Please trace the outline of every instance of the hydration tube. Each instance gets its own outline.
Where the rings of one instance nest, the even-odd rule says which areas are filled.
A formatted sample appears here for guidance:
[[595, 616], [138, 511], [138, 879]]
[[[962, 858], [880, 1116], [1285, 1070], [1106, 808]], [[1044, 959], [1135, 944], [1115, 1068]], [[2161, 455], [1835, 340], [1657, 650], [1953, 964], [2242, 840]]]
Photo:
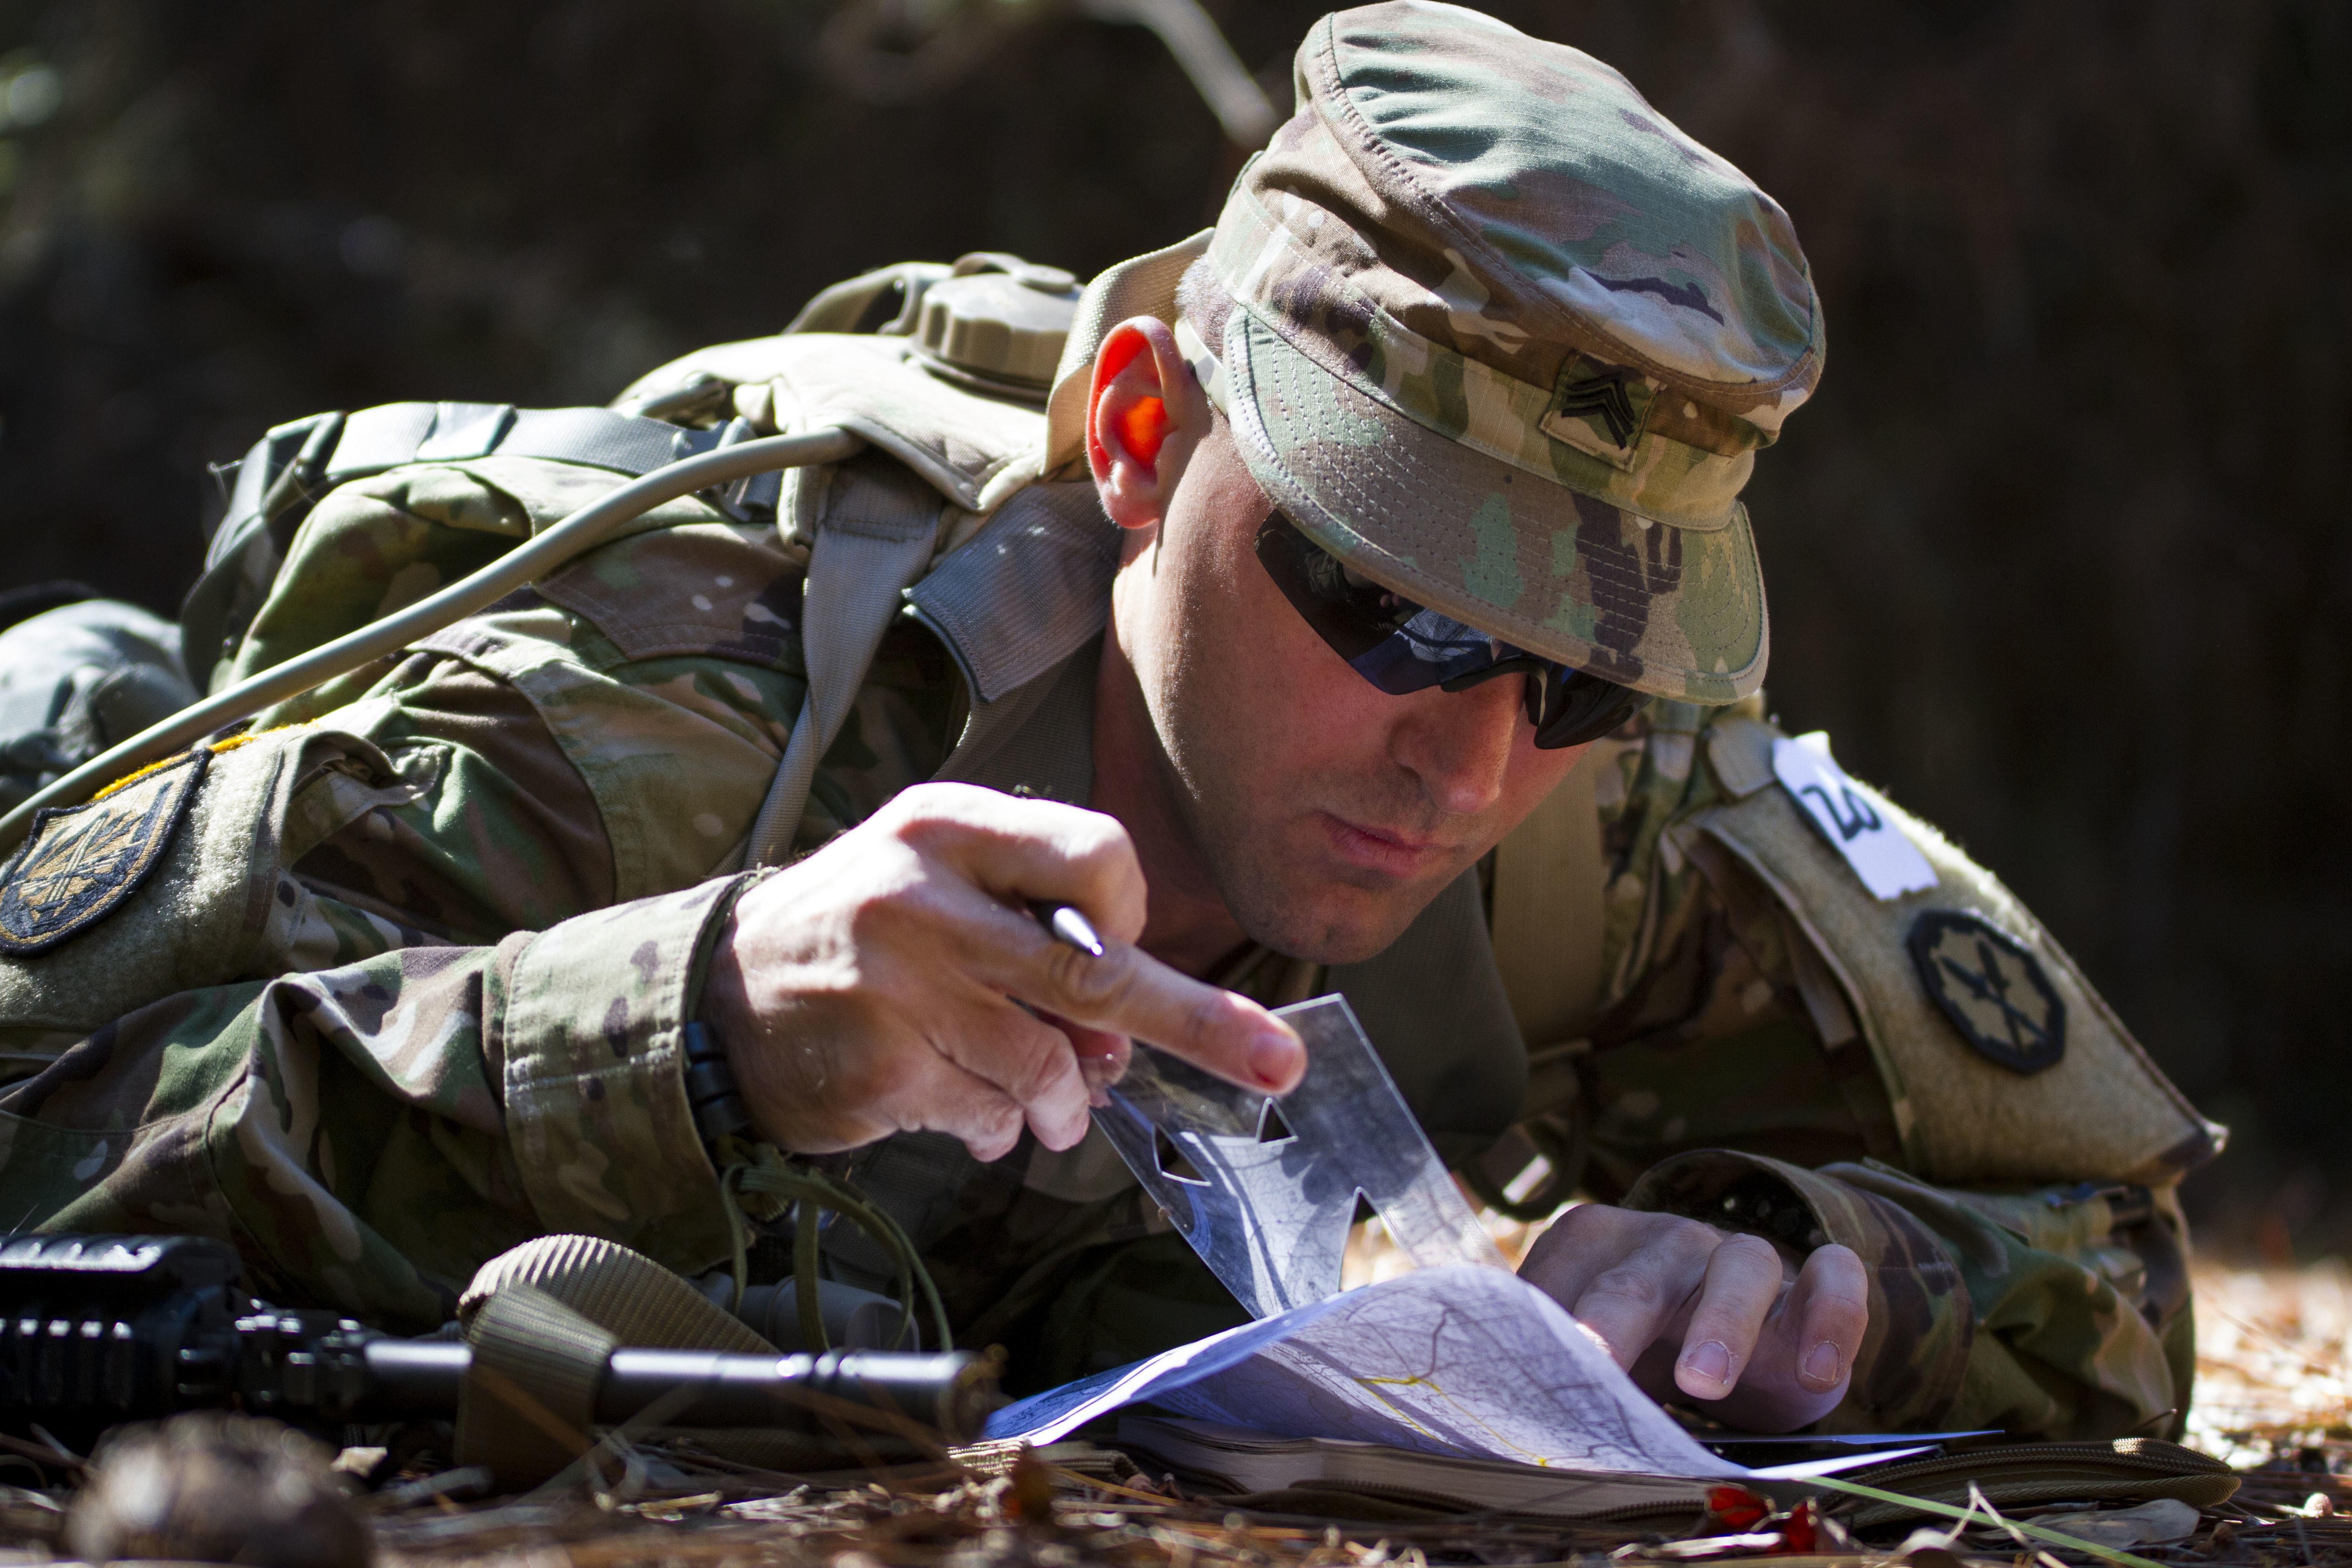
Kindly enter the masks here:
[[106, 751], [35, 794], [0, 819], [0, 858], [11, 855], [28, 835], [37, 811], [78, 803], [104, 785], [191, 746], [216, 731], [394, 652], [484, 608], [608, 539], [618, 528], [667, 501], [766, 471], [837, 462], [863, 448], [864, 439], [836, 426], [803, 433], [743, 441], [661, 467], [605, 494], [522, 543], [488, 566], [405, 608], [210, 696]]

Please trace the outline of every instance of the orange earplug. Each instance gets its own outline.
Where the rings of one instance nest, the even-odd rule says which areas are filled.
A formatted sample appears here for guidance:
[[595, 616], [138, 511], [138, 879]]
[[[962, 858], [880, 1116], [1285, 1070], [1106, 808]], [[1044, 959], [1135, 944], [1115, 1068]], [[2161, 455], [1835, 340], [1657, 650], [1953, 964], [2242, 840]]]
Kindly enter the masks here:
[[[1157, 457], [1172, 427], [1163, 399], [1154, 396], [1142, 397], [1118, 417], [1118, 435], [1127, 449], [1148, 466], [1156, 463]], [[1123, 334], [1107, 349], [1096, 384], [1096, 398], [1148, 349], [1146, 341], [1139, 331]], [[1094, 426], [1090, 409], [1088, 441], [1097, 461], [1107, 460], [1108, 454], [1100, 452], [1092, 433]]]

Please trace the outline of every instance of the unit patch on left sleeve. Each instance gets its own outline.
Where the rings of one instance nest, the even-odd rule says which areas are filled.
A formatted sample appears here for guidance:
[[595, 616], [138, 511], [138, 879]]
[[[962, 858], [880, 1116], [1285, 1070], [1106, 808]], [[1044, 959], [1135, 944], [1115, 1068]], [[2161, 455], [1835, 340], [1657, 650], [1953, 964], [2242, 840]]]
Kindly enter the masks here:
[[1922, 913], [1910, 928], [1906, 944], [1927, 993], [1969, 1046], [1994, 1062], [2021, 1074], [2034, 1074], [2059, 1063], [2065, 1049], [2065, 1008], [2037, 959], [2002, 931], [1976, 915], [1932, 909]]
[[199, 747], [131, 779], [103, 797], [80, 806], [46, 809], [37, 816], [26, 847], [0, 876], [0, 954], [35, 955], [93, 926], [123, 902], [159, 862], [179, 821], [191, 805], [212, 753]]

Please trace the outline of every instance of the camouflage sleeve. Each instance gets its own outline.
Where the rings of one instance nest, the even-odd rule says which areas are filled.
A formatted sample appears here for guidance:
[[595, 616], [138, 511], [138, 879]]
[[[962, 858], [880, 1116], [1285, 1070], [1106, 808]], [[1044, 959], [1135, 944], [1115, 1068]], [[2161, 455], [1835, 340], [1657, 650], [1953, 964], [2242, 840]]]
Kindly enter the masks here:
[[684, 1099], [680, 1035], [698, 992], [698, 962], [743, 879], [719, 878], [612, 905], [613, 858], [598, 805], [515, 689], [451, 658], [415, 654], [362, 702], [216, 753], [163, 864], [121, 909], [46, 955], [0, 961], [0, 1032], [35, 1070], [0, 1097], [0, 1207], [13, 1228], [205, 1231], [234, 1239], [280, 1300], [330, 1304], [393, 1323], [431, 1327], [480, 1261], [534, 1233], [577, 1230], [609, 1236], [685, 1268], [706, 1268], [727, 1246], [715, 1179]]
[[[1824, 1426], [1850, 1431], [1990, 1426], [2041, 1438], [2088, 1437], [2176, 1431], [2188, 1404], [2193, 1363], [2185, 1228], [2177, 1200], [2179, 1169], [2131, 1170], [2097, 1182], [2034, 1180], [2032, 1149], [2016, 1150], [2025, 1180], [1932, 1184], [1915, 1173], [1922, 1131], [1958, 1113], [1951, 1105], [1897, 1103], [1841, 983], [1866, 955], [1823, 953], [1819, 928], [1800, 919], [1790, 892], [1726, 850], [1722, 837], [1690, 829], [1737, 791], [1700, 711], [1664, 702], [1605, 764], [1600, 795], [1614, 878], [1609, 887], [1611, 995], [1578, 1067], [1584, 1189], [1598, 1198], [1770, 1237], [1799, 1251], [1832, 1240], [1854, 1248], [1869, 1269], [1871, 1324], [1851, 1394]], [[1937, 1039], [1935, 1049], [1968, 1055], [1958, 1039]]]
[[413, 946], [333, 969], [181, 993], [140, 1008], [92, 1032], [0, 1100], [10, 1136], [0, 1154], [0, 1185], [16, 1223], [51, 1230], [206, 1232], [234, 1240], [268, 1291], [288, 1304], [318, 1302], [414, 1330], [439, 1324], [476, 1266], [536, 1233], [571, 1231], [606, 1235], [680, 1267], [703, 1268], [726, 1247], [714, 1178], [685, 1102], [680, 1058], [696, 952], [737, 885], [720, 881], [515, 934], [489, 948]]
[[2186, 1274], [2185, 1230], [2172, 1189], [2063, 1187], [2001, 1194], [1933, 1186], [1876, 1162], [1832, 1163], [1814, 1170], [1741, 1153], [1702, 1150], [1653, 1166], [1626, 1197], [1628, 1206], [1670, 1212], [1786, 1242], [1799, 1251], [1829, 1241], [1853, 1247], [1870, 1277], [1870, 1322], [1852, 1392], [1822, 1428], [1850, 1431], [1993, 1427], [2042, 1440], [2173, 1434], [2180, 1426], [2193, 1376], [2193, 1327]]

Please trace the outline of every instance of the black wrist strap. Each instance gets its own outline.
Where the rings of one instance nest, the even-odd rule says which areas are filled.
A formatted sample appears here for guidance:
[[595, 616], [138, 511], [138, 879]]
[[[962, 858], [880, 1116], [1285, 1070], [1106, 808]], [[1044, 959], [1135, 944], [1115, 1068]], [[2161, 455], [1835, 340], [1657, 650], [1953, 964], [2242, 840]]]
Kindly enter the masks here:
[[698, 1133], [706, 1144], [714, 1145], [722, 1138], [748, 1131], [752, 1124], [724, 1049], [715, 1035], [701, 1022], [689, 1022], [683, 1030], [686, 1051], [685, 1085], [688, 1105]]

